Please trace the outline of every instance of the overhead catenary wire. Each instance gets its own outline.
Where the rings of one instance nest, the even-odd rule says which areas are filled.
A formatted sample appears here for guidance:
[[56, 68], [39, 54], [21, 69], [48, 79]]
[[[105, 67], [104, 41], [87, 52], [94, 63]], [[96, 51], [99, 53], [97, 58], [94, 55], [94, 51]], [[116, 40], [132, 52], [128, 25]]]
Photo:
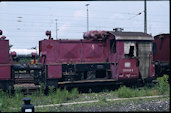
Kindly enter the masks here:
[[140, 12], [129, 18], [127, 19], [129, 20], [133, 19], [133, 18], [142, 14], [143, 13], [145, 12], [143, 11], [141, 12]]
[[[52, 15], [54, 16], [58, 16], [63, 19], [67, 18], [65, 17], [73, 17], [69, 19], [75, 19], [74, 16], [58, 15]], [[23, 13], [19, 14], [19, 15], [26, 15], [39, 16], [47, 16], [47, 17], [50, 15], [46, 15], [34, 14], [21, 14]], [[109, 19], [109, 17], [98, 16], [97, 14], [97, 16], [92, 18], [93, 20], [93, 18], [100, 19]], [[19, 16], [14, 13], [1, 13], [0, 11], [0, 14], [4, 14], [9, 16], [14, 15], [15, 15], [15, 17]], [[131, 17], [127, 19], [130, 20], [130, 19], [135, 17], [143, 13], [144, 11], [141, 12], [137, 14], [135, 14]], [[43, 20], [51, 20], [49, 19], [41, 18], [41, 20], [39, 18], [39, 21]], [[81, 16], [78, 18], [85, 18], [83, 19], [87, 18], [86, 15], [85, 16]], [[34, 18], [34, 20], [36, 19], [38, 18]], [[53, 20], [53, 19], [54, 18], [50, 19]], [[116, 13], [119, 14], [121, 13]], [[115, 12], [114, 14], [116, 14]], [[150, 16], [151, 16], [151, 15], [150, 14]], [[158, 14], [158, 16], [159, 16], [159, 15]], [[4, 19], [4, 16], [3, 17]], [[23, 16], [23, 17], [24, 17], [25, 16]], [[1, 17], [1, 19], [2, 19], [2, 18]], [[156, 19], [156, 18], [155, 17], [155, 19]], [[162, 21], [163, 21], [163, 20], [162, 19]]]
[[[53, 16], [56, 14], [50, 13], [49, 15], [35, 14], [31, 13], [33, 14], [19, 13], [15, 13], [17, 12], [13, 13], [9, 13], [5, 14], [9, 16], [11, 15], [15, 15], [14, 16], [17, 14], [18, 15], [19, 14], [20, 15], [21, 14], [33, 16], [50, 16], [48, 17]], [[45, 23], [43, 24], [41, 24], [38, 26], [37, 27], [41, 26], [41, 28], [44, 24], [51, 24], [52, 27], [53, 25], [53, 20], [52, 23], [48, 22], [40, 22], [42, 20], [37, 21], [39, 22], [32, 22], [33, 23], [36, 24], [41, 23]], [[90, 10], [93, 11], [103, 11], [110, 14], [112, 12], [114, 11], [109, 11], [105, 10], [107, 11], [103, 10]], [[125, 12], [119, 12], [119, 14], [124, 14], [133, 15], [133, 13]], [[168, 23], [169, 22], [161, 20], [157, 21], [158, 20], [152, 22]], [[95, 21], [100, 21], [98, 20], [102, 19], [103, 22], [103, 19], [107, 18], [105, 17], [101, 17], [99, 18], [98, 18], [99, 19]], [[64, 16], [61, 15], [63, 18], [67, 17], [71, 17], [73, 16], [69, 16], [63, 15]], [[30, 22], [24, 22], [24, 24], [28, 23], [29, 25]], [[86, 16], [82, 17], [79, 18], [86, 18]], [[49, 9], [51, 8], [51, 11], [53, 9], [51, 6]], [[36, 18], [34, 18], [34, 20], [39, 20]], [[0, 14], [2, 13], [1, 11]], [[138, 20], [141, 21], [143, 20]], [[7, 21], [10, 22], [12, 21]], [[10, 26], [9, 23], [8, 25]], [[71, 10], [70, 8], [69, 10]], [[94, 17], [96, 18], [98, 17]], [[44, 17], [43, 19], [45, 19]], [[136, 21], [138, 21], [137, 19]], [[105, 20], [104, 22], [106, 22]], [[72, 25], [71, 27], [73, 27]], [[122, 20], [123, 22], [123, 19]]]
[[[117, 14], [116, 13], [127, 15], [136, 15], [136, 13], [131, 13], [133, 12], [129, 13], [131, 12], [116, 12], [108, 10], [103, 10], [105, 9], [101, 10], [91, 9], [91, 11], [96, 11], [94, 12], [99, 11], [97, 12], [101, 11], [99, 12], [111, 13], [109, 14], [113, 13]], [[34, 8], [43, 9], [47, 10], [47, 9], [51, 10], [56, 8], [57, 7], [54, 8], [49, 6], [49, 7], [45, 6], [41, 7], [38, 7], [41, 5], [33, 6], [29, 5], [31, 4], [28, 5], [29, 7], [25, 7], [24, 5], [12, 4], [7, 4], [10, 5], [22, 7], [31, 9], [29, 8], [31, 7]], [[58, 11], [63, 10], [61, 11], [65, 10], [67, 11], [76, 10], [84, 10], [80, 7], [81, 8], [75, 8], [71, 7], [73, 8], [57, 8]], [[9, 13], [12, 14], [27, 15], [42, 16], [48, 16], [50, 15], [35, 14], [35, 15], [31, 13], [32, 14], [18, 13], [14, 12], [16, 13]], [[154, 16], [159, 16], [159, 14], [151, 14]], [[161, 15], [160, 13], [160, 16], [167, 16], [163, 14]], [[1, 10], [0, 13], [2, 12]], [[4, 13], [6, 13], [5, 11]], [[86, 16], [85, 17], [86, 19]]]

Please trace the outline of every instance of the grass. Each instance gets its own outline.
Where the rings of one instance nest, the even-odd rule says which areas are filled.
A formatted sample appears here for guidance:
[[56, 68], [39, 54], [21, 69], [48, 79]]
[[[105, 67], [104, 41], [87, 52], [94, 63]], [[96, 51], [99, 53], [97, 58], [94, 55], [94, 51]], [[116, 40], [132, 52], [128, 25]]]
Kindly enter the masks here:
[[118, 90], [114, 92], [117, 96], [118, 95], [119, 98], [129, 98], [133, 97], [148, 96], [159, 95], [159, 93], [156, 88], [150, 89], [145, 87], [141, 88], [137, 88], [133, 89], [125, 86], [122, 86], [122, 87], [118, 89]]
[[163, 77], [158, 77], [157, 79], [158, 83], [155, 85], [152, 84], [153, 87], [151, 88], [149, 88], [149, 84], [148, 83], [145, 87], [139, 88], [134, 88], [134, 89], [124, 86], [120, 87], [117, 91], [113, 92], [117, 95], [119, 96], [117, 97], [124, 98], [129, 98], [133, 97], [146, 96], [160, 95], [169, 94], [170, 92], [170, 86], [168, 82], [168, 75], [164, 75]]
[[79, 94], [77, 89], [72, 89], [69, 93], [69, 91], [65, 89], [61, 90], [62, 89], [52, 90], [55, 88], [50, 87], [50, 90], [48, 95], [46, 96], [42, 93], [44, 92], [38, 92], [34, 93], [31, 95], [23, 95], [23, 94], [20, 89], [16, 89], [15, 94], [12, 96], [10, 95], [6, 92], [0, 91], [0, 111], [3, 112], [17, 112], [21, 111], [21, 106], [24, 102], [23, 101], [24, 98], [31, 98], [31, 104], [36, 105], [34, 106], [40, 105], [55, 104], [62, 103], [68, 100], [76, 98], [78, 95]]
[[[158, 83], [155, 85], [149, 85], [151, 86], [150, 88], [148, 83], [145, 87], [137, 88], [130, 88], [125, 86], [121, 86], [118, 90], [113, 91], [109, 91], [105, 90], [102, 92], [98, 93], [94, 93], [91, 91], [90, 90], [88, 94], [79, 94], [78, 90], [75, 88], [74, 88], [70, 91], [69, 91], [64, 88], [63, 90], [61, 89], [54, 90], [54, 88], [52, 87], [50, 87], [49, 94], [46, 96], [44, 95], [42, 86], [42, 84], [39, 92], [36, 92], [31, 95], [28, 95], [26, 96], [21, 93], [20, 89], [16, 89], [15, 94], [14, 96], [10, 95], [6, 92], [0, 91], [0, 112], [19, 112], [21, 108], [20, 108], [23, 103], [23, 98], [31, 98], [31, 104], [35, 105], [36, 106], [40, 105], [57, 104], [67, 102], [85, 101], [94, 100], [101, 100], [98, 102], [102, 103], [106, 103], [107, 101], [106, 102], [107, 99], [118, 98], [127, 98], [143, 96], [163, 95], [171, 93], [170, 92], [170, 86], [167, 80], [168, 80], [168, 75], [165, 75], [162, 77], [157, 78]], [[45, 108], [41, 109], [39, 107], [38, 111], [54, 111], [49, 108]]]
[[164, 75], [163, 77], [158, 77], [157, 79], [158, 83], [156, 87], [156, 88], [159, 92], [161, 94], [169, 94], [170, 92], [170, 86], [168, 82], [168, 77], [169, 79], [168, 75]]

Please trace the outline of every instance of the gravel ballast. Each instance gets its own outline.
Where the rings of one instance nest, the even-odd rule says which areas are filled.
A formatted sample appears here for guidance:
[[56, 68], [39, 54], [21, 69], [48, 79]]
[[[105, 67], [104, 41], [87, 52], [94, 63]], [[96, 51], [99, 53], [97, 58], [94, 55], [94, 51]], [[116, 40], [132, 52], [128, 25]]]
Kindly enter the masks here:
[[[133, 99], [121, 100], [111, 101], [101, 100], [98, 102], [94, 103], [78, 104], [63, 106], [64, 105], [58, 106], [50, 107], [46, 110], [52, 112], [61, 112], [59, 111], [66, 112], [74, 112], [72, 111], [79, 112], [105, 112], [110, 111], [108, 112], [114, 111], [112, 112], [122, 111], [126, 111], [124, 112], [131, 111], [149, 111], [166, 112], [170, 111], [170, 97], [161, 97], [159, 98], [138, 99]], [[44, 109], [46, 108], [42, 108], [40, 109]]]

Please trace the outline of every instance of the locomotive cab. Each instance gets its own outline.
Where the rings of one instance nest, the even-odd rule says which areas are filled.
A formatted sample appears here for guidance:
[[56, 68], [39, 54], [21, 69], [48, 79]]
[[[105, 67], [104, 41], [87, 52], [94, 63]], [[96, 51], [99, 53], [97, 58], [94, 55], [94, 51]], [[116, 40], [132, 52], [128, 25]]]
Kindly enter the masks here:
[[114, 67], [117, 69], [112, 69], [112, 67], [111, 66], [111, 70], [113, 74], [112, 77], [117, 80], [131, 80], [136, 79], [134, 80], [140, 79], [144, 81], [149, 80], [151, 80], [154, 76], [154, 65], [152, 62], [153, 57], [152, 52], [152, 41], [154, 40], [152, 36], [148, 34], [140, 32], [132, 32], [114, 31], [107, 32], [111, 34], [110, 38], [116, 40], [116, 53], [110, 53], [110, 56], [114, 56], [110, 59], [110, 62], [116, 62], [117, 65]]

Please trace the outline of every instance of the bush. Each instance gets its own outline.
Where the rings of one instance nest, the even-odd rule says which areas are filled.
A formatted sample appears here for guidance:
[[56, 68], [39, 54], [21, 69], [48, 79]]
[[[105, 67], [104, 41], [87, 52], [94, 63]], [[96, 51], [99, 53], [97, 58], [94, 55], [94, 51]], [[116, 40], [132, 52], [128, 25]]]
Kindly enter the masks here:
[[118, 97], [123, 98], [137, 97], [144, 96], [151, 96], [156, 95], [167, 94], [165, 93], [169, 92], [169, 85], [167, 81], [165, 80], [167, 77], [163, 79], [164, 78], [161, 78], [159, 80], [159, 84], [158, 82], [157, 86], [154, 87], [153, 85], [149, 85], [149, 84], [143, 87], [139, 88], [131, 88], [124, 86], [121, 87], [116, 91], [113, 93], [117, 94]]
[[79, 93], [79, 92], [77, 88], [73, 88], [71, 91], [70, 96], [69, 94], [69, 98], [74, 98], [78, 97]]
[[158, 77], [157, 80], [158, 82], [156, 88], [159, 92], [161, 94], [169, 94], [170, 90], [170, 86], [168, 82], [168, 77], [169, 79], [168, 75], [164, 75], [163, 77]]
[[125, 86], [123, 86], [116, 91], [116, 92], [118, 95], [118, 97], [122, 98], [126, 98], [135, 97], [139, 96], [139, 92], [138, 94], [139, 90], [137, 89], [132, 89]]
[[54, 103], [61, 103], [70, 99], [73, 99], [77, 97], [79, 93], [77, 89], [75, 88], [70, 91], [68, 91], [65, 87], [63, 90], [59, 89], [58, 88], [55, 92], [52, 87], [51, 89], [50, 87], [50, 92], [48, 97], [51, 98], [53, 104]]

